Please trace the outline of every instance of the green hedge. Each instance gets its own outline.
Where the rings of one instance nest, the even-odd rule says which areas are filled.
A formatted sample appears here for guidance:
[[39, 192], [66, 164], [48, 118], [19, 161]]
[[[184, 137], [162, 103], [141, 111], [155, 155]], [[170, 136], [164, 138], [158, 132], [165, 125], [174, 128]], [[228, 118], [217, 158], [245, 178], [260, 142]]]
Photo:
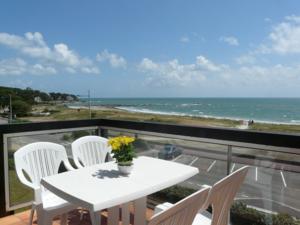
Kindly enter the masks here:
[[288, 214], [278, 213], [280, 214], [273, 215], [261, 212], [257, 210], [252, 208], [248, 208], [247, 205], [241, 202], [235, 202], [232, 207], [231, 210], [231, 220], [233, 225], [286, 225], [299, 225], [299, 221], [296, 221], [293, 217]]
[[[231, 214], [230, 216], [232, 225], [300, 225], [300, 222], [289, 215], [280, 213], [275, 215], [264, 213], [252, 208], [248, 208], [247, 205], [241, 202], [234, 202], [231, 209]], [[165, 189], [150, 196], [160, 202], [169, 202], [174, 203], [182, 199], [195, 192], [197, 190], [190, 188], [184, 187], [176, 185], [172, 187]], [[207, 210], [211, 212], [211, 207]]]

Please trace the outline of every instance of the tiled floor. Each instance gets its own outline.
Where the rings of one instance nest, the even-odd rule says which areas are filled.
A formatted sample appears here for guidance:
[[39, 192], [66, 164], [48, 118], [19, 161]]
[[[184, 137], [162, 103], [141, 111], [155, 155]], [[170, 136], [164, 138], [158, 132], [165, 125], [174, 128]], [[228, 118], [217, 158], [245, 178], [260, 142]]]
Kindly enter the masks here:
[[[29, 219], [30, 211], [26, 211], [19, 213], [9, 216], [2, 218], [0, 218], [0, 225], [28, 225], [29, 221]], [[68, 225], [91, 225], [89, 215], [87, 212], [84, 215], [82, 220], [80, 220], [80, 216], [79, 212], [77, 210], [70, 212], [68, 215]], [[107, 214], [108, 213], [104, 212], [102, 214], [102, 218], [103, 224], [106, 224], [107, 218]], [[153, 214], [153, 210], [149, 209], [147, 211], [147, 219], [149, 219]], [[53, 225], [60, 225], [60, 221], [59, 218], [54, 218]], [[37, 220], [35, 216], [34, 219], [33, 225], [37, 224]], [[133, 221], [133, 216], [131, 213], [131, 225]], [[121, 221], [120, 224], [122, 224]]]

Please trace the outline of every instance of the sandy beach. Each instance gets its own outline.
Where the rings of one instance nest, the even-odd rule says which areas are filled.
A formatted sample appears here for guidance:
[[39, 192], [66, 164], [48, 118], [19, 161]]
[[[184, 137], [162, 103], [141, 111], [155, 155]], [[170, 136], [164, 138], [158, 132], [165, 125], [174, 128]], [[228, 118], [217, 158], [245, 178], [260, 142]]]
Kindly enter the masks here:
[[[91, 106], [91, 112], [92, 118], [118, 119], [127, 120], [139, 121], [158, 122], [179, 124], [183, 125], [202, 126], [222, 127], [243, 129], [265, 131], [279, 132], [300, 133], [300, 125], [285, 124], [281, 124], [265, 123], [255, 122], [247, 127], [243, 122], [244, 121], [225, 119], [207, 118], [188, 116], [166, 115], [136, 112], [126, 111], [126, 110], [108, 106]], [[68, 107], [64, 105], [37, 105], [32, 109], [36, 112], [42, 112], [46, 110], [50, 112], [50, 116], [32, 116], [20, 118], [19, 119], [27, 121], [35, 122], [48, 121], [69, 120], [84, 119], [89, 119], [89, 111], [87, 107]]]

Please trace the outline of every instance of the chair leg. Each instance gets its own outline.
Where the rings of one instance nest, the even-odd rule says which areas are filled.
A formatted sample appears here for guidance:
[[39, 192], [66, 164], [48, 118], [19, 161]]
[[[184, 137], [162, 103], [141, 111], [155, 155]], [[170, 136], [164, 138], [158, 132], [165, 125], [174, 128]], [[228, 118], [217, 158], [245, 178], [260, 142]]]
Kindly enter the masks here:
[[67, 213], [65, 213], [61, 215], [61, 225], [67, 225]]
[[101, 216], [99, 212], [94, 212], [90, 210], [90, 214], [91, 220], [92, 225], [101, 225]]
[[84, 209], [82, 208], [77, 209], [79, 210], [80, 216], [80, 221], [84, 220], [83, 219], [84, 213]]
[[44, 213], [41, 206], [40, 205], [36, 207], [37, 220], [37, 224], [40, 225], [45, 225], [43, 224], [44, 218]]
[[48, 216], [44, 216], [43, 219], [43, 223], [41, 224], [46, 225], [52, 225], [52, 222], [53, 218]]
[[52, 222], [53, 218], [45, 213], [44, 213], [38, 217], [38, 225], [52, 225]]
[[32, 206], [29, 219], [29, 225], [32, 225], [33, 221], [33, 219], [36, 207], [37, 206], [33, 205]]

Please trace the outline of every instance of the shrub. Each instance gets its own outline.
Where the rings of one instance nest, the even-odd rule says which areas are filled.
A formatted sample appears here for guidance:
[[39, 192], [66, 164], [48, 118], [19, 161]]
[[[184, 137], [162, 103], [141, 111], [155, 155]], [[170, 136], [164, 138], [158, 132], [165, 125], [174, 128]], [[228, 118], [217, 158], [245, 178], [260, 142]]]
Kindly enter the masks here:
[[14, 157], [14, 152], [10, 151], [8, 153], [8, 166], [9, 170], [15, 170]]
[[80, 131], [76, 131], [72, 132], [71, 136], [73, 139], [74, 140], [75, 140], [81, 137], [86, 136], [91, 134], [87, 131], [82, 130]]
[[45, 113], [50, 112], [48, 108], [46, 108], [41, 112]]
[[275, 225], [296, 225], [300, 223], [296, 223], [296, 222], [289, 214], [285, 214], [281, 213], [280, 214], [274, 215], [272, 217], [272, 223], [270, 224]]
[[271, 215], [266, 213], [264, 213], [252, 208], [248, 208], [247, 205], [241, 202], [235, 202], [232, 207], [231, 210], [231, 220], [233, 225], [241, 225], [239, 224], [248, 225], [298, 225], [297, 221], [291, 216], [288, 214], [284, 214], [280, 213], [275, 215]]
[[97, 113], [95, 112], [91, 112], [91, 118], [96, 118]]
[[181, 200], [186, 197], [195, 192], [196, 190], [191, 188], [183, 187], [176, 185], [158, 192], [152, 195], [152, 197], [157, 198], [161, 200], [166, 201], [173, 203], [174, 203]]
[[71, 136], [67, 134], [64, 134], [62, 138], [63, 141], [69, 141], [71, 138]]
[[12, 108], [13, 114], [16, 114], [18, 116], [26, 116], [31, 110], [31, 105], [30, 105], [27, 103], [21, 100], [17, 100], [12, 102]]
[[265, 219], [264, 214], [256, 210], [251, 208], [247, 208], [247, 205], [241, 202], [235, 202], [232, 207], [231, 210], [231, 220], [233, 225], [241, 225], [239, 224], [248, 225], [266, 225], [265, 223]]

